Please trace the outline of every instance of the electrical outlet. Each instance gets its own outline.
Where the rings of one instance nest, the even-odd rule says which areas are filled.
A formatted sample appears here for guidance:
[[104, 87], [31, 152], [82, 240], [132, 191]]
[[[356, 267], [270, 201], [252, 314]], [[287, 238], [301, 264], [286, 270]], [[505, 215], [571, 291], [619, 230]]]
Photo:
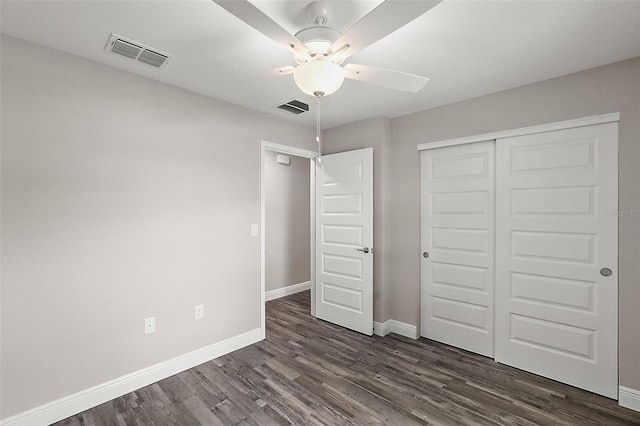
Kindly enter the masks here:
[[258, 224], [251, 224], [251, 236], [257, 236], [258, 234]]
[[200, 304], [202, 305], [196, 305], [195, 308], [195, 318], [196, 320], [201, 319], [204, 317], [204, 305]]
[[146, 334], [154, 333], [156, 330], [156, 321], [155, 317], [149, 317], [151, 318], [147, 318], [144, 320], [144, 324], [145, 328], [144, 329]]

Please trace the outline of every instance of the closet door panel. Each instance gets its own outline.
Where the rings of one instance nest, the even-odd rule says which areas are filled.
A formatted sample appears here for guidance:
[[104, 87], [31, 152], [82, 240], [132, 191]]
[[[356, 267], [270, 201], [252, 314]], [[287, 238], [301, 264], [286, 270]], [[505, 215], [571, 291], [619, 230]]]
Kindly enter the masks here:
[[[617, 216], [610, 213], [617, 209], [617, 122], [502, 139], [496, 142], [496, 329], [495, 360], [613, 398], [617, 398], [617, 321], [618, 317], [617, 240]], [[601, 274], [602, 268], [609, 268], [612, 272], [608, 277]]]
[[429, 256], [422, 258], [422, 289], [421, 332], [422, 336], [488, 356], [493, 356], [493, 329], [494, 197], [494, 142], [486, 142], [429, 150], [421, 152], [422, 251]]

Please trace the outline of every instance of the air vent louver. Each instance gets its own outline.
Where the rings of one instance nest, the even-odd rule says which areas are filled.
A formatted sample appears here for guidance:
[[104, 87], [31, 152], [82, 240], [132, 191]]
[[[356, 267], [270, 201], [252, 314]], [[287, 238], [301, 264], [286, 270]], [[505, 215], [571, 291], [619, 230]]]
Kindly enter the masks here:
[[128, 42], [121, 39], [116, 39], [111, 50], [113, 52], [125, 56], [129, 58], [134, 59], [138, 56], [143, 49], [140, 47]]
[[150, 50], [146, 48], [142, 53], [138, 59], [140, 61], [156, 67], [160, 67], [168, 58], [167, 56]]
[[112, 33], [106, 46], [105, 50], [151, 65], [158, 68], [167, 63], [172, 56], [134, 41], [127, 39], [116, 34]]
[[276, 108], [298, 115], [305, 112], [309, 111], [309, 105], [305, 103], [298, 100], [292, 100], [280, 105], [276, 106]]

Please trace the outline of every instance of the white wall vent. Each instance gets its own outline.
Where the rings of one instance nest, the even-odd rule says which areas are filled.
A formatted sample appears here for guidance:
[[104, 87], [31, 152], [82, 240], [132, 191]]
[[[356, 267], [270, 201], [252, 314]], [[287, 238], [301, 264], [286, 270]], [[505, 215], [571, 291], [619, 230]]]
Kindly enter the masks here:
[[106, 51], [118, 54], [153, 66], [159, 68], [166, 64], [172, 56], [153, 48], [151, 48], [143, 44], [120, 36], [114, 33], [112, 33], [105, 49]]

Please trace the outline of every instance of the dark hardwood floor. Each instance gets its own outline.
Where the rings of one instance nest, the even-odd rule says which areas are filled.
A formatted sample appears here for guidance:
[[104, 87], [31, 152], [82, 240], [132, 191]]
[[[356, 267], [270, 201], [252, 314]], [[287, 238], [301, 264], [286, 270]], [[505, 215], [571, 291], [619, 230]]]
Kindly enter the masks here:
[[619, 407], [615, 401], [496, 363], [487, 358], [425, 339], [416, 341], [395, 335], [368, 337], [310, 317], [309, 291], [267, 303], [267, 336], [266, 340], [168, 378], [62, 421], [56, 425], [400, 425], [428, 424], [449, 425], [640, 425], [640, 413]]

